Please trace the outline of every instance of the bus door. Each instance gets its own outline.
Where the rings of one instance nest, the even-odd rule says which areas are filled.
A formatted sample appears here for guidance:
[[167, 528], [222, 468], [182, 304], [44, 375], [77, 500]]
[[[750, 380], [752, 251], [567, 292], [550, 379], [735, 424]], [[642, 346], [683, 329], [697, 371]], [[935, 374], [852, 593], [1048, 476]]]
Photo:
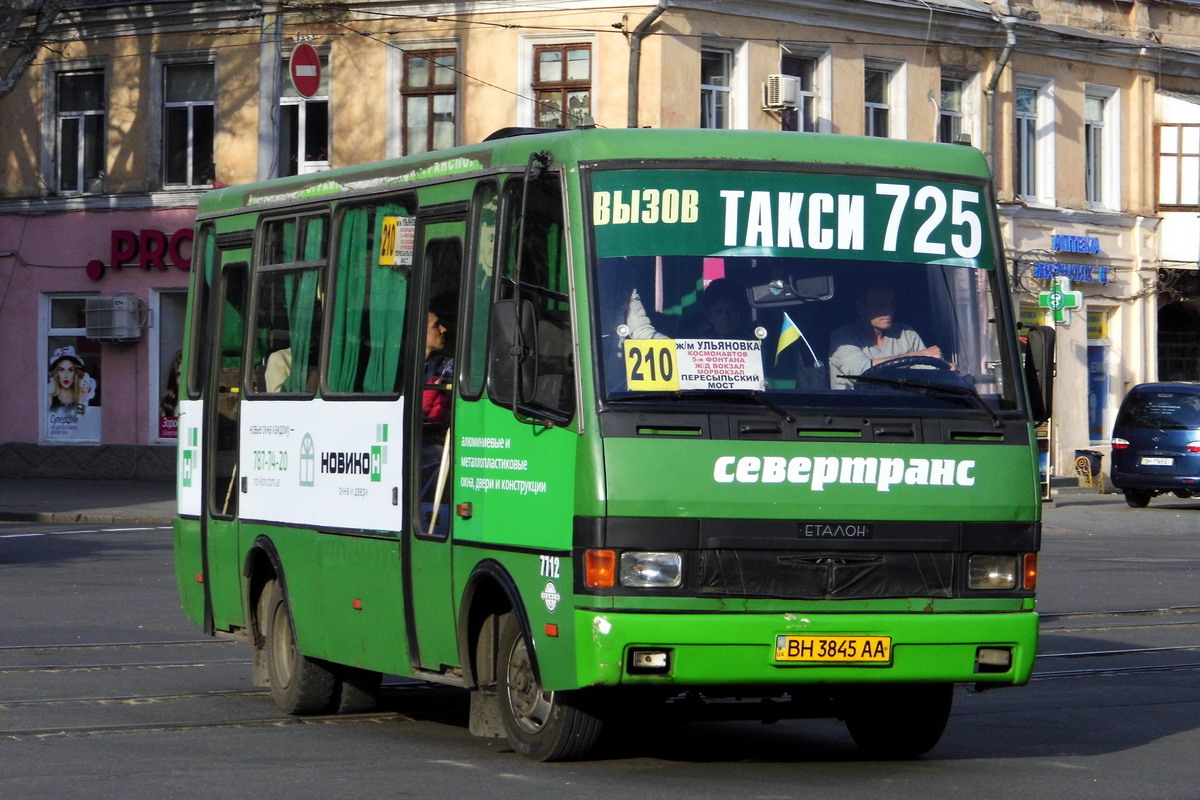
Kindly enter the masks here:
[[416, 274], [421, 276], [420, 290], [425, 313], [420, 315], [416, 376], [410, 396], [415, 400], [408, 415], [414, 435], [406, 456], [410, 459], [408, 487], [407, 551], [410, 651], [416, 668], [437, 671], [458, 663], [453, 602], [451, 547], [453, 532], [454, 444], [453, 417], [456, 393], [454, 357], [465, 326], [460, 311], [465, 215], [420, 219], [418, 234], [420, 260]]
[[[205, 489], [204, 537], [206, 566], [205, 579], [212, 619], [216, 628], [225, 629], [243, 624], [238, 571], [238, 488], [239, 420], [243, 358], [243, 338], [249, 286], [249, 267], [245, 261], [234, 261], [228, 253], [222, 253], [211, 322], [212, 335], [208, 339], [211, 350], [206, 361], [208, 368], [202, 466]], [[237, 251], [238, 258], [247, 255]]]

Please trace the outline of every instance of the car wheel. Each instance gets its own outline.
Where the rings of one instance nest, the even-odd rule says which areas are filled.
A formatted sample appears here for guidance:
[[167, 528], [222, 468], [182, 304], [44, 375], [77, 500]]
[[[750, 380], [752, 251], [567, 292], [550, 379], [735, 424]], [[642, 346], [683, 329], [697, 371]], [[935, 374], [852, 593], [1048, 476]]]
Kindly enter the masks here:
[[1152, 496], [1149, 491], [1137, 489], [1125, 489], [1124, 493], [1128, 506], [1135, 508], [1145, 508], [1149, 503]]

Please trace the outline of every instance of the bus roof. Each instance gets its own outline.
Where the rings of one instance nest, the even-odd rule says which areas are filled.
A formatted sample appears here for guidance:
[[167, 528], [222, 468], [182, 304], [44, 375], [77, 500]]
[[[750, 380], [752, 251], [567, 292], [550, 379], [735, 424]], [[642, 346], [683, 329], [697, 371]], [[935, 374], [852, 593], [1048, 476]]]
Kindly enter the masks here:
[[480, 143], [409, 157], [343, 167], [317, 173], [213, 190], [200, 199], [199, 218], [332, 196], [401, 189], [434, 180], [499, 168], [523, 168], [531, 152], [550, 150], [558, 164], [614, 160], [724, 160], [762, 163], [779, 162], [826, 164], [832, 167], [869, 167], [890, 170], [915, 170], [983, 179], [990, 175], [983, 153], [973, 147], [871, 137], [785, 132], [689, 129], [588, 129], [527, 133], [511, 128], [512, 134]]

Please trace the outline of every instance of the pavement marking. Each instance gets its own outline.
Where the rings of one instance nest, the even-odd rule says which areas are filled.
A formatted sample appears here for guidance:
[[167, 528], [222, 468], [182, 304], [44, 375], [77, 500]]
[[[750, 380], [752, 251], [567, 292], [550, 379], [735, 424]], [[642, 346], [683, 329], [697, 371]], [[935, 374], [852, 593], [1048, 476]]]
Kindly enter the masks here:
[[145, 527], [119, 528], [96, 528], [60, 531], [48, 531], [12, 534], [0, 534], [0, 539], [10, 539], [49, 536], [59, 536], [104, 533], [133, 532], [167, 530], [172, 530], [171, 526], [149, 526]]

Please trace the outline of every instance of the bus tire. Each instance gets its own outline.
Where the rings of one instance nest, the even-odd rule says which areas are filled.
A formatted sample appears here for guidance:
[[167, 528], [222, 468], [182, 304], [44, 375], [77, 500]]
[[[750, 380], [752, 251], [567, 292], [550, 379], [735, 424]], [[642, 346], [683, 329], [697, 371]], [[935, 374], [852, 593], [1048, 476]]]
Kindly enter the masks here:
[[870, 758], [889, 760], [912, 759], [924, 754], [933, 748], [941, 738], [950, 714], [953, 698], [953, 684], [919, 684], [855, 689], [845, 720], [848, 730], [861, 751]]
[[593, 750], [599, 740], [603, 725], [599, 716], [584, 708], [580, 691], [544, 691], [534, 671], [528, 641], [514, 613], [510, 612], [501, 617], [496, 673], [499, 712], [509, 743], [521, 755], [537, 761], [565, 761], [583, 758]]
[[366, 712], [375, 709], [378, 704], [381, 688], [382, 673], [360, 668], [346, 666], [338, 668], [337, 677], [336, 696], [334, 704], [334, 711], [341, 714]]
[[264, 587], [262, 596], [260, 618], [263, 627], [267, 674], [272, 697], [278, 708], [286, 713], [296, 715], [317, 713], [328, 710], [333, 703], [336, 686], [336, 675], [324, 662], [304, 656], [297, 646], [294, 626], [288, 602], [277, 579], [272, 579]]

